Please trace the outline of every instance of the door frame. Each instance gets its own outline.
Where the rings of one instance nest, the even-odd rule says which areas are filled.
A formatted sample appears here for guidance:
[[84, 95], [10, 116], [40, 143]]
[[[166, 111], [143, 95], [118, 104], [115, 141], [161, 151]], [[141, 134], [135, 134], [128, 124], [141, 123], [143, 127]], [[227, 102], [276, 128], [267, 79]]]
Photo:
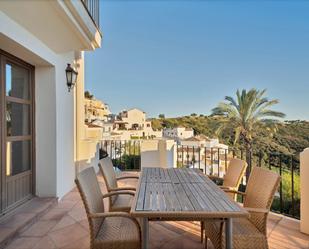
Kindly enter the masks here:
[[[16, 65], [29, 70], [29, 74], [30, 92], [29, 90], [30, 98], [30, 121], [31, 153], [30, 157], [31, 163], [31, 181], [30, 192], [31, 198], [35, 195], [36, 188], [35, 179], [36, 165], [35, 138], [35, 67], [32, 65], [4, 51], [0, 49], [0, 120], [1, 124], [0, 131], [0, 175], [1, 179], [0, 190], [1, 188], [0, 195], [1, 204], [0, 207], [0, 215], [3, 215], [8, 212], [15, 208], [29, 199], [30, 197], [19, 201], [8, 207], [7, 208], [6, 201], [7, 203], [6, 196], [7, 193], [6, 188], [7, 181], [6, 170], [6, 144], [7, 140], [6, 127], [6, 112], [5, 114], [7, 100], [5, 83], [5, 71], [6, 63], [8, 62], [14, 65]], [[23, 171], [17, 175], [25, 173]], [[10, 100], [15, 98], [9, 97]]]

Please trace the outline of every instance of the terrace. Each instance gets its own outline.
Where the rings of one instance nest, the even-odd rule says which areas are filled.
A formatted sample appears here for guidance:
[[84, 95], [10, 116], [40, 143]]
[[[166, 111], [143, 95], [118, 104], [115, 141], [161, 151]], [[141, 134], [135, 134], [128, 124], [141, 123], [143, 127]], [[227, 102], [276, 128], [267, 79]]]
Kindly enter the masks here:
[[[103, 141], [98, 152], [102, 129], [97, 127], [90, 129], [84, 125], [85, 118], [84, 107], [84, 51], [93, 51], [101, 46], [102, 33], [99, 27], [99, 0], [29, 1], [0, 1], [0, 23], [6, 25], [0, 25], [0, 102], [1, 125], [0, 134], [0, 248], [12, 249], [89, 248], [89, 229], [83, 204], [74, 184], [75, 175], [88, 167], [97, 166], [99, 155], [103, 157], [107, 153], [112, 159], [120, 174], [138, 174], [142, 167], [160, 166], [164, 167], [197, 168], [205, 174], [223, 176], [230, 160], [234, 157], [245, 159], [249, 166], [239, 190], [244, 190], [252, 168], [256, 166], [275, 171], [281, 175], [281, 182], [272, 207], [272, 212], [268, 218], [268, 236], [270, 248], [309, 248], [309, 236], [300, 232], [300, 218], [307, 217], [306, 229], [309, 234], [309, 199], [305, 193], [307, 209], [300, 209], [301, 190], [308, 189], [308, 184], [301, 189], [300, 184], [301, 175], [299, 153], [292, 155], [279, 154], [275, 152], [267, 153], [260, 151], [249, 153], [238, 149], [206, 148], [190, 146], [179, 146], [172, 140], [160, 140]], [[161, 221], [150, 223], [150, 248], [180, 249], [185, 248], [205, 248], [200, 241], [200, 222]], [[66, 75], [68, 63], [79, 73], [75, 83], [70, 81]], [[101, 189], [104, 194], [107, 190], [102, 177], [98, 174]], [[120, 121], [119, 129], [126, 130], [126, 121]], [[135, 135], [136, 138], [145, 137], [144, 135]], [[27, 108], [13, 108], [22, 105]], [[306, 161], [307, 165], [309, 161], [309, 152]], [[133, 182], [125, 182], [122, 184], [133, 184]]]
[[[75, 188], [60, 201], [34, 222], [22, 230], [4, 249], [28, 249], [32, 248], [41, 249], [41, 248], [48, 249], [89, 249], [89, 229], [85, 211], [79, 194]], [[167, 249], [204, 248], [204, 246], [200, 241], [200, 227], [198, 222], [150, 222], [150, 249]], [[284, 249], [309, 248], [309, 236], [303, 234], [299, 232], [299, 221], [279, 214], [271, 213], [268, 219], [268, 234], [269, 244], [271, 249]], [[102, 191], [106, 191], [103, 179], [99, 175], [99, 179]], [[1, 228], [10, 228], [10, 223], [5, 223], [0, 225]], [[24, 211], [24, 215], [31, 213], [31, 208]], [[133, 184], [128, 179], [124, 184]]]
[[[6, 249], [48, 248], [89, 248], [89, 229], [85, 211], [78, 190], [75, 188], [57, 203], [35, 215], [36, 219], [29, 222], [9, 240]], [[297, 156], [289, 155], [290, 172], [286, 172], [285, 155], [271, 154], [264, 158], [260, 154], [251, 157], [251, 166], [256, 165], [262, 167], [266, 167], [283, 175], [287, 174], [291, 177], [292, 191], [290, 196], [285, 193], [287, 177], [283, 177], [270, 214], [268, 218], [267, 234], [270, 248], [309, 248], [309, 236], [300, 232], [299, 185], [295, 185], [295, 180], [299, 175], [299, 162]], [[187, 248], [204, 248], [204, 244], [200, 243], [200, 222], [169, 221], [150, 222], [150, 248], [165, 248], [174, 249]], [[244, 157], [245, 152], [233, 150], [224, 150], [212, 149], [203, 151], [204, 156], [201, 155], [201, 148], [182, 148], [176, 145], [176, 164], [180, 167], [189, 165], [199, 168], [205, 172], [205, 164], [207, 173], [223, 175], [227, 163], [230, 158], [235, 156]], [[121, 169], [120, 175], [137, 174], [144, 162], [148, 161], [144, 146], [141, 141], [106, 141], [101, 144], [101, 157], [104, 150], [113, 158], [113, 163]], [[0, 223], [1, 228], [9, 229], [17, 222], [14, 217]], [[31, 215], [34, 211], [28, 207], [22, 207], [17, 217]], [[107, 190], [102, 176], [98, 174], [101, 189], [104, 194]], [[133, 185], [132, 180], [125, 180], [122, 185]], [[246, 182], [245, 175], [241, 189], [245, 187]], [[208, 248], [213, 248], [210, 242]], [[104, 206], [108, 207], [107, 200]], [[36, 210], [39, 209], [36, 203]]]

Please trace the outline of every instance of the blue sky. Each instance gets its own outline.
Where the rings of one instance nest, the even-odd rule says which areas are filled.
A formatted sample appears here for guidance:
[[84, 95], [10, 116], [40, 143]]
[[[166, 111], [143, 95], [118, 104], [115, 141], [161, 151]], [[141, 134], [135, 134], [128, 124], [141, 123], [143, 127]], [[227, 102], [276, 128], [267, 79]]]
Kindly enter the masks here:
[[117, 1], [101, 1], [100, 17], [103, 34], [102, 47], [94, 52], [86, 53], [86, 72], [85, 85], [97, 98], [107, 102], [114, 113], [137, 106], [147, 112], [148, 116], [154, 117], [161, 113], [169, 117], [192, 114], [190, 113], [210, 114], [211, 109], [227, 95], [234, 95], [237, 89], [248, 88], [267, 89], [269, 98], [278, 98], [280, 102], [275, 109], [287, 113], [287, 119], [309, 119], [309, 1], [232, 1], [188, 1]]

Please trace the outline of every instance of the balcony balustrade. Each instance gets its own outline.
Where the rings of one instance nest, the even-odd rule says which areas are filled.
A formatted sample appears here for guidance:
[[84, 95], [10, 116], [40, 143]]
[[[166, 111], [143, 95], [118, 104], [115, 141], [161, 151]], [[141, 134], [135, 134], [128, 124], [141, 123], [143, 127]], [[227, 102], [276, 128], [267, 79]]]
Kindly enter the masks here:
[[[223, 177], [226, 171], [230, 159], [236, 157], [247, 161], [248, 165], [246, 174], [243, 178], [240, 190], [244, 191], [246, 187], [246, 180], [249, 176], [252, 168], [254, 166], [267, 168], [278, 173], [281, 177], [281, 182], [278, 191], [275, 196], [272, 207], [272, 211], [281, 214], [298, 219], [300, 218], [300, 171], [299, 153], [295, 154], [285, 154], [277, 152], [266, 152], [262, 151], [254, 152], [248, 152], [244, 150], [232, 148], [228, 149], [199, 147], [193, 146], [180, 146], [175, 144], [176, 147], [175, 154], [176, 152], [174, 165], [181, 167], [197, 168], [207, 175], [213, 175]], [[144, 140], [134, 140], [122, 141], [111, 140], [107, 141], [102, 141], [101, 146], [102, 151], [106, 151], [104, 156], [110, 156], [118, 169], [122, 171], [135, 170], [139, 171], [141, 167], [141, 158], [144, 152], [140, 149]]]
[[85, 7], [89, 15], [93, 21], [94, 23], [97, 26], [98, 30], [100, 26], [99, 21], [100, 21], [99, 16], [99, 8], [100, 0], [81, 0]]

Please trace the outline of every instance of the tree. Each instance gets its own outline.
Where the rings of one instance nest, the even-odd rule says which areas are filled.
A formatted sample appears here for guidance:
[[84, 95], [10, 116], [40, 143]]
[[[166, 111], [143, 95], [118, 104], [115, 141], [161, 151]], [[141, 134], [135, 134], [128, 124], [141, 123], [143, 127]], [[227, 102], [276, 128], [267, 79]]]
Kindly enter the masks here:
[[196, 113], [193, 113], [189, 116], [194, 117], [198, 116], [197, 115]]
[[159, 114], [159, 118], [161, 119], [165, 119], [165, 115], [163, 114]]
[[257, 138], [261, 131], [266, 131], [271, 136], [276, 132], [277, 128], [278, 118], [284, 118], [286, 114], [269, 109], [271, 107], [279, 102], [277, 99], [271, 100], [265, 97], [266, 89], [260, 91], [255, 89], [251, 89], [248, 91], [244, 89], [241, 92], [237, 89], [236, 95], [236, 99], [227, 95], [225, 98], [225, 102], [222, 102], [212, 110], [212, 116], [223, 116], [216, 133], [219, 134], [226, 129], [232, 129], [234, 132], [234, 144], [239, 140], [244, 143], [247, 152], [252, 153], [252, 145], [253, 139]]
[[84, 96], [84, 97], [88, 99], [92, 99], [93, 97], [93, 96], [89, 91], [85, 91]]

